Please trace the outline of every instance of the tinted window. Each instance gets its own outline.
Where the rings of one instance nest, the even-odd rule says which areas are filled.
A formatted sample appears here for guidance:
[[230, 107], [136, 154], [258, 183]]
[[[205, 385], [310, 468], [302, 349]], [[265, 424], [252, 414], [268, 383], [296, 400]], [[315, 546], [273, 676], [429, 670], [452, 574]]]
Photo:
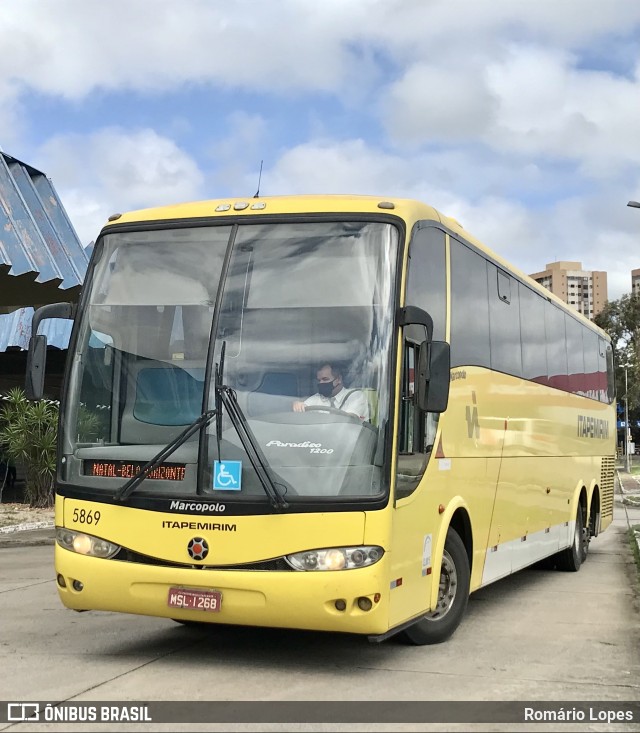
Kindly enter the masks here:
[[598, 366], [599, 356], [598, 337], [596, 333], [584, 327], [582, 335], [583, 339], [584, 377], [584, 387], [587, 396], [596, 400], [600, 399], [601, 384], [599, 377], [599, 370]]
[[445, 340], [446, 285], [445, 236], [444, 232], [431, 226], [420, 228], [415, 228], [412, 236], [409, 253], [409, 265], [406, 304], [420, 307], [427, 311], [433, 319], [434, 326], [433, 339], [438, 340]]
[[616, 395], [615, 380], [615, 376], [613, 356], [613, 352], [611, 344], [607, 342], [606, 351], [607, 381], [607, 391], [608, 401], [610, 404], [614, 400]]
[[522, 343], [523, 377], [543, 384], [547, 382], [547, 365], [545, 319], [544, 317], [546, 301], [538, 294], [521, 283], [519, 287], [520, 305], [520, 320]]
[[581, 324], [569, 315], [565, 315], [566, 323], [566, 332], [569, 382], [568, 391], [578, 394], [586, 394], [584, 374], [584, 360], [582, 336], [582, 328]]
[[563, 311], [550, 302], [546, 302], [544, 307], [548, 377], [550, 386], [564, 390], [568, 389], [565, 320]]
[[522, 367], [520, 333], [520, 316], [518, 290], [518, 283], [492, 263], [487, 263], [489, 299], [490, 329], [491, 364], [492, 369], [518, 376], [522, 375]]
[[487, 264], [483, 257], [451, 237], [451, 366], [469, 365], [490, 366], [490, 350], [487, 273]]

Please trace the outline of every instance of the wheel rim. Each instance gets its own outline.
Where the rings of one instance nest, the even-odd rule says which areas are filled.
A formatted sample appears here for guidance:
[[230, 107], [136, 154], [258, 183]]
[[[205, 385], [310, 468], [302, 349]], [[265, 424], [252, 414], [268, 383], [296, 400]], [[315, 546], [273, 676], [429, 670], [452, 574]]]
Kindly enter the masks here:
[[435, 609], [426, 615], [426, 620], [436, 621], [442, 619], [450, 610], [453, 605], [456, 596], [458, 584], [458, 578], [456, 568], [451, 555], [445, 550], [443, 555], [440, 578], [438, 597]]

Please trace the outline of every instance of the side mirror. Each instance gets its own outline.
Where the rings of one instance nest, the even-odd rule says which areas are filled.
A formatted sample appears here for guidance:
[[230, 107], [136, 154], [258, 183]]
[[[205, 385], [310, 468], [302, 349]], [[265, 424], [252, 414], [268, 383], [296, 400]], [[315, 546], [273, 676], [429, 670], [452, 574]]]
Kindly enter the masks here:
[[425, 342], [421, 344], [418, 355], [416, 380], [417, 390], [417, 405], [422, 410], [434, 413], [442, 413], [447, 409], [450, 383], [450, 346], [447, 342], [435, 341], [429, 343]]
[[56, 303], [43, 306], [36, 310], [32, 318], [32, 327], [27, 358], [27, 365], [25, 385], [25, 393], [28, 400], [38, 400], [42, 398], [44, 393], [44, 382], [45, 374], [47, 341], [46, 336], [37, 333], [41, 321], [50, 318], [57, 318], [68, 319], [73, 318], [74, 306], [70, 303]]
[[27, 359], [25, 390], [26, 397], [30, 400], [40, 400], [43, 396], [46, 358], [47, 340], [46, 336], [42, 335], [37, 335], [30, 338]]

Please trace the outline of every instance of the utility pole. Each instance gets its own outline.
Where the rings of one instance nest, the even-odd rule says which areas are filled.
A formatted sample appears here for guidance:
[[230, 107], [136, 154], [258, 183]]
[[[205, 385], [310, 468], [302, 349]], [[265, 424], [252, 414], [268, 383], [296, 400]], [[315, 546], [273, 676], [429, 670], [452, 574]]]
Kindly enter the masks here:
[[629, 449], [629, 428], [628, 405], [628, 378], [627, 374], [629, 365], [625, 364], [621, 366], [624, 368], [625, 378], [625, 450], [625, 469], [627, 473], [631, 472]]
[[[628, 414], [628, 394], [627, 371], [629, 364], [623, 365], [625, 372], [625, 457], [626, 472], [630, 472], [629, 440], [630, 432]], [[630, 200], [627, 205], [628, 207], [640, 209], [640, 202], [632, 200]]]

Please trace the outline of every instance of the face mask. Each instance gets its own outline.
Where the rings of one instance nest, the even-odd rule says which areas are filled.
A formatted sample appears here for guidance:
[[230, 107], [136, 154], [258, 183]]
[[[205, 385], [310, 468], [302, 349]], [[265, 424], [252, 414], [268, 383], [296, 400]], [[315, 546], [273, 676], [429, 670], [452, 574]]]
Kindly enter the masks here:
[[334, 389], [334, 385], [333, 381], [331, 382], [318, 382], [317, 386], [318, 390], [318, 393], [324, 397], [331, 397], [332, 393]]

